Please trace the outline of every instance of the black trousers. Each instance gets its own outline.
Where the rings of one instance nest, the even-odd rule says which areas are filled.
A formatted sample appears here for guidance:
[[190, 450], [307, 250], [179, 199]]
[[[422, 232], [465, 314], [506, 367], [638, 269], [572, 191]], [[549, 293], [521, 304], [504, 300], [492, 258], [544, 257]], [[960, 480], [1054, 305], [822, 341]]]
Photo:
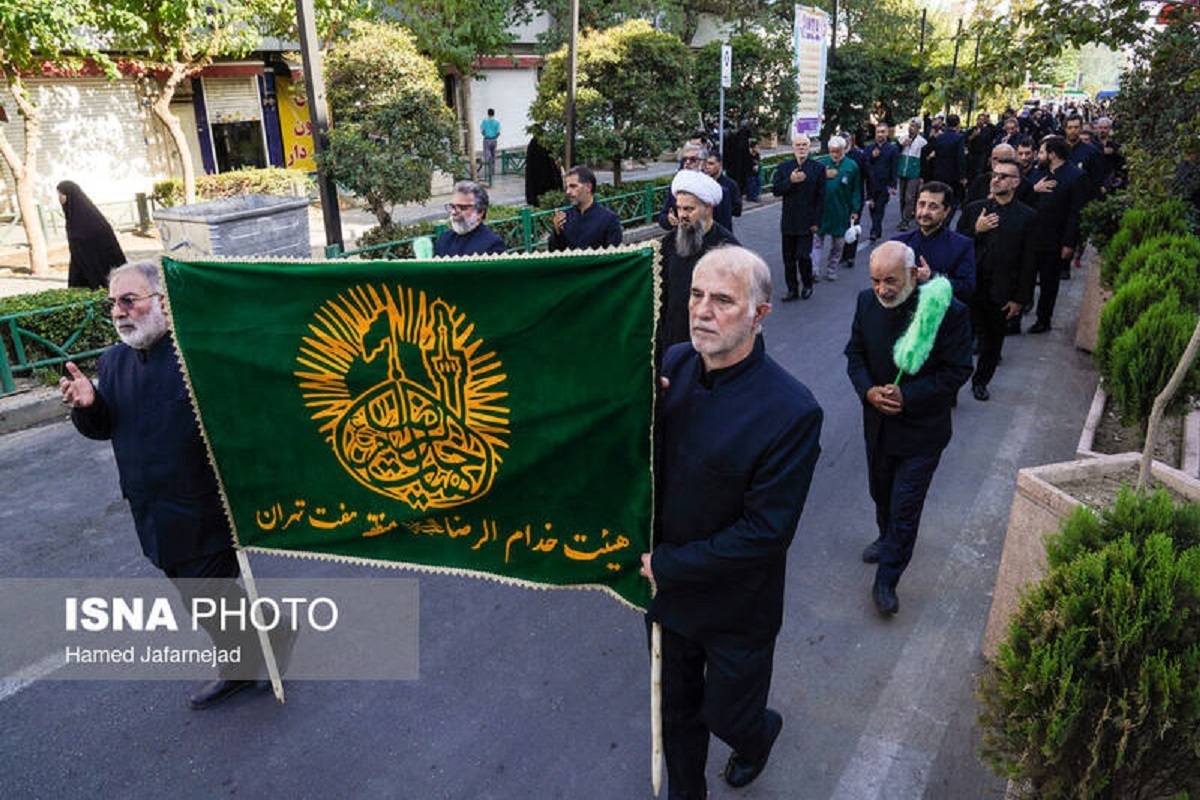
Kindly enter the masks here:
[[870, 494], [876, 506], [877, 525], [882, 545], [881, 555], [876, 574], [876, 580], [894, 588], [911, 559], [917, 536], [925, 498], [942, 452], [909, 456], [889, 456], [869, 447], [867, 451]]
[[882, 190], [873, 192], [870, 198], [875, 202], [870, 211], [871, 222], [869, 235], [877, 238], [882, 235], [882, 226], [887, 204], [890, 198], [890, 191], [886, 188]]
[[782, 239], [782, 252], [785, 283], [789, 293], [795, 293], [799, 291], [797, 275], [805, 287], [811, 287], [813, 282], [811, 254], [814, 236], [810, 233], [798, 235], [783, 234]]
[[[247, 598], [237, 580], [240, 572], [234, 549], [230, 548], [218, 553], [161, 568], [176, 587], [188, 612], [192, 610], [194, 598], [210, 598], [215, 602], [229, 608], [236, 607]], [[199, 621], [216, 648], [226, 650], [240, 648], [241, 658], [240, 663], [221, 664], [220, 674], [221, 678], [258, 679], [265, 670], [261, 646], [255, 629], [248, 625], [244, 632], [229, 619], [224, 626], [219, 615], [202, 617]]]
[[1062, 259], [1060, 250], [1052, 251], [1039, 251], [1035, 253], [1035, 258], [1040, 289], [1036, 310], [1037, 321], [1050, 324], [1054, 310], [1059, 289], [1061, 272], [1065, 268], [1069, 269], [1070, 265], [1069, 260]]
[[664, 628], [662, 632], [663, 731], [669, 800], [703, 800], [708, 795], [705, 774], [710, 733], [750, 760], [761, 758], [768, 746], [765, 713], [773, 666], [774, 640], [752, 648], [732, 648], [707, 645]]
[[1007, 329], [1007, 316], [1003, 306], [997, 303], [989, 297], [988, 286], [984, 283], [979, 283], [971, 300], [972, 310], [972, 322], [979, 341], [979, 347], [976, 367], [972, 377], [972, 385], [987, 385], [991, 380], [1000, 361], [1004, 339]]

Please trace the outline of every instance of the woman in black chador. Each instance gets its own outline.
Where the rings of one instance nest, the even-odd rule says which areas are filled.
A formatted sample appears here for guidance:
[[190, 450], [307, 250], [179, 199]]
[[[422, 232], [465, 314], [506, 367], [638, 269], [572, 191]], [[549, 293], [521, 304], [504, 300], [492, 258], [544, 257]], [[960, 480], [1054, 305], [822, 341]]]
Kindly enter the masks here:
[[106, 286], [110, 270], [125, 263], [126, 259], [111, 225], [95, 205], [73, 181], [63, 181], [58, 184], [57, 189], [65, 220], [70, 253], [70, 262], [67, 286], [94, 289]]

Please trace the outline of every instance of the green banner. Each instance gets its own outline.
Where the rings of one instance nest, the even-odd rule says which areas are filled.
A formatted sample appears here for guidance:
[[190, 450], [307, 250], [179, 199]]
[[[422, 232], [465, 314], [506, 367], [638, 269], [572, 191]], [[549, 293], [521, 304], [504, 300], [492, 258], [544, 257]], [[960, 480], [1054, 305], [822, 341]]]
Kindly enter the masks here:
[[649, 602], [649, 585], [638, 573], [641, 553], [648, 550], [652, 519], [651, 434], [654, 398], [653, 343], [658, 283], [654, 246], [599, 252], [423, 261], [371, 262], [163, 262], [174, 333], [239, 545], [250, 550], [310, 555], [473, 575], [543, 587], [601, 588], [639, 609]]

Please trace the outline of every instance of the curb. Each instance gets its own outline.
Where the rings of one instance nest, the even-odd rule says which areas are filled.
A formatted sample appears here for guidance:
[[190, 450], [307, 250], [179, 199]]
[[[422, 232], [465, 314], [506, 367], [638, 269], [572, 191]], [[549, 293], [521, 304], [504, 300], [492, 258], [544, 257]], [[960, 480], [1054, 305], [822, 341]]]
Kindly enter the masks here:
[[62, 403], [58, 390], [50, 387], [38, 387], [0, 399], [0, 435], [9, 433], [48, 423], [63, 421], [69, 418], [70, 412]]

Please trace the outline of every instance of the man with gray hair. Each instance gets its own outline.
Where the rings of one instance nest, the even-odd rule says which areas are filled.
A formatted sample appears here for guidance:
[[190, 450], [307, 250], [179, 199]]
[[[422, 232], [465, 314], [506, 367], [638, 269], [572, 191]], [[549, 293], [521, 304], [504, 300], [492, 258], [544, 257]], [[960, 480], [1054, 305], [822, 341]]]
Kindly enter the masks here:
[[455, 184], [451, 202], [446, 204], [446, 210], [450, 213], [449, 230], [444, 231], [434, 243], [434, 256], [464, 256], [486, 254], [503, 254], [508, 250], [504, 240], [484, 223], [489, 203], [488, 193], [481, 185], [465, 180]]
[[677, 800], [702, 800], [707, 797], [706, 764], [712, 734], [732, 748], [722, 776], [735, 789], [753, 782], [765, 767], [783, 724], [782, 714], [767, 707], [775, 642], [782, 625], [787, 553], [796, 531], [819, 454], [823, 412], [810, 391], [766, 354], [757, 333], [770, 310], [771, 280], [767, 265], [752, 251], [731, 245], [707, 253], [696, 266], [689, 294], [690, 340], [669, 349], [662, 363], [663, 387], [656, 430], [661, 434], [655, 495], [660, 499], [653, 552], [643, 554], [641, 573], [657, 587], [647, 617], [662, 627], [663, 742], [668, 776], [668, 797]]
[[661, 239], [661, 254], [664, 272], [663, 303], [659, 325], [659, 354], [663, 353], [668, 346], [690, 340], [688, 320], [688, 299], [695, 265], [706, 252], [723, 245], [739, 243], [733, 234], [714, 221], [713, 209], [721, 200], [723, 190], [719, 184], [703, 172], [686, 169], [678, 172], [672, 182], [671, 193], [676, 203], [677, 227]]
[[[142, 549], [147, 558], [174, 582], [189, 610], [195, 597], [211, 597], [231, 608], [245, 599], [236, 583], [239, 569], [216, 478], [184, 382], [176, 349], [162, 304], [162, 285], [156, 263], [144, 262], [119, 266], [108, 275], [110, 316], [122, 342], [104, 352], [98, 362], [99, 381], [96, 386], [70, 361], [59, 387], [76, 429], [90, 439], [111, 440], [119, 474], [122, 494], [129, 503]], [[225, 630], [222, 620], [200, 619], [218, 651], [239, 650], [241, 663], [222, 664], [219, 677], [188, 698], [189, 707], [196, 711], [211, 707], [256, 684], [263, 657], [254, 628]]]
[[[838, 280], [837, 269], [842, 259], [846, 232], [858, 219], [858, 209], [862, 207], [861, 178], [859, 167], [853, 159], [846, 158], [847, 140], [840, 136], [832, 136], [828, 143], [828, 154], [817, 159], [825, 168], [826, 185], [822, 219], [815, 239], [812, 259], [815, 277], [821, 277], [823, 263], [825, 265], [824, 276], [829, 282]], [[828, 239], [829, 247], [824, 246]]]
[[912, 249], [901, 242], [890, 240], [873, 251], [870, 258], [871, 288], [859, 293], [850, 339], [845, 348], [848, 374], [862, 407], [870, 495], [874, 502], [877, 537], [862, 553], [863, 562], [878, 564], [872, 594], [878, 613], [889, 617], [900, 609], [895, 586], [912, 557], [924, 501], [942, 452], [951, 439], [951, 406], [956, 393], [972, 374], [972, 337], [967, 307], [951, 296], [940, 320], [925, 319], [919, 330], [932, 330], [934, 338], [927, 358], [914, 374], [901, 373], [895, 361], [895, 344], [921, 312], [922, 300], [931, 283], [918, 286], [916, 261]]

